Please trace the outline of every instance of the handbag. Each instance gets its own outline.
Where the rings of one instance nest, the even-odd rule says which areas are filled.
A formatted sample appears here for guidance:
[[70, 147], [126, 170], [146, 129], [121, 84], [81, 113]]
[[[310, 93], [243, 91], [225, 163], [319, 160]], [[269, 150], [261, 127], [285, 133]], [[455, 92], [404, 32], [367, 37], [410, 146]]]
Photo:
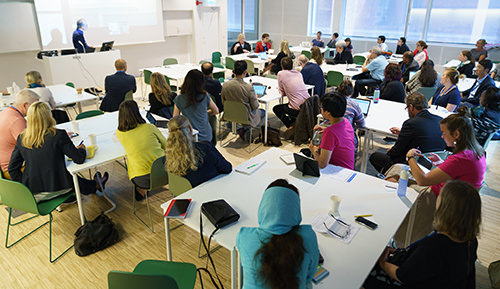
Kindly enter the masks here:
[[221, 199], [212, 201], [201, 204], [201, 211], [217, 229], [220, 229], [239, 220], [240, 216], [225, 200]]
[[[277, 147], [282, 146], [282, 143], [280, 138], [280, 134], [279, 130], [269, 127], [268, 126], [267, 133], [267, 143], [263, 144], [266, 146], [272, 146]], [[260, 137], [254, 142], [256, 143], [263, 142], [265, 133], [265, 127], [261, 125], [261, 132]]]
[[119, 240], [119, 233], [111, 219], [102, 212], [98, 217], [91, 221], [88, 221], [77, 230], [75, 234], [76, 237], [74, 243], [75, 253], [79, 256], [86, 256], [111, 246]]

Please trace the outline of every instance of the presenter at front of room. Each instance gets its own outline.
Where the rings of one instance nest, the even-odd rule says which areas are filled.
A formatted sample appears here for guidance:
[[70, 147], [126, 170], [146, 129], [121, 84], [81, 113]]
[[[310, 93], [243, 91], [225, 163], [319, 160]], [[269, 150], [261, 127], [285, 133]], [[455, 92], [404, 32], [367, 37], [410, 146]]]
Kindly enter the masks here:
[[74, 48], [76, 49], [78, 53], [83, 53], [88, 49], [92, 49], [93, 47], [87, 45], [87, 44], [84, 37], [84, 31], [87, 30], [88, 26], [85, 19], [81, 19], [77, 20], [77, 27], [75, 31], [73, 33], [72, 39]]

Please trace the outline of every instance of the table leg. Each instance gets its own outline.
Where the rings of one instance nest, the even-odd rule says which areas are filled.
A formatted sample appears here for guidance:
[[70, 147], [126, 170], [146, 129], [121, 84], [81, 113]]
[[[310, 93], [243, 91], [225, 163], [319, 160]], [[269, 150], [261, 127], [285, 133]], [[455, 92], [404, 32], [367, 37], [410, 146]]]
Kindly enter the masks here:
[[166, 244], [167, 261], [172, 261], [171, 247], [170, 232], [169, 222], [169, 218], [164, 217], [165, 230]]
[[365, 134], [364, 138], [362, 155], [362, 159], [360, 171], [363, 173], [365, 173], [367, 168], [368, 157], [369, 151], [369, 140], [370, 140], [372, 136], [372, 132], [369, 130], [365, 130]]
[[239, 267], [238, 259], [237, 255], [237, 251], [235, 247], [233, 247], [231, 251], [231, 288], [233, 289], [237, 289], [239, 286], [239, 281], [237, 275], [237, 271], [239, 271], [237, 267]]
[[264, 140], [264, 144], [267, 144], [267, 140], [268, 124], [268, 112], [269, 104], [267, 101], [265, 104], [265, 125]]
[[79, 213], [81, 221], [81, 224], [84, 225], [85, 223], [85, 218], [81, 196], [77, 173], [73, 173], [73, 178], [76, 196]]

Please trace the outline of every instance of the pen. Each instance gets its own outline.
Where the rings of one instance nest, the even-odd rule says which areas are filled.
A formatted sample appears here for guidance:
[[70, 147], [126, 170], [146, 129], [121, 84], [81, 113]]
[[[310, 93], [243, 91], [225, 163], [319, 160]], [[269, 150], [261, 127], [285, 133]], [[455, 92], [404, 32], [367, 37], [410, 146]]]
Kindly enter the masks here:
[[78, 146], [82, 145], [84, 142], [84, 140], [82, 140]]
[[392, 186], [386, 185], [384, 186], [391, 189], [397, 189], [397, 188]]
[[258, 165], [258, 163], [254, 164], [246, 168], [248, 169], [252, 168]]
[[370, 217], [374, 215], [370, 214], [366, 214], [364, 215], [355, 215], [355, 218], [362, 217]]

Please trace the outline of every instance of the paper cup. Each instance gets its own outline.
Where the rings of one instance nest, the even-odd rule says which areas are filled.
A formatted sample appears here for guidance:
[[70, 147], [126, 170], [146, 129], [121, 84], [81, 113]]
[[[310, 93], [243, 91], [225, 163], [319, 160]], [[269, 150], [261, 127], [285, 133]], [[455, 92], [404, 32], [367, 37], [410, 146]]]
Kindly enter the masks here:
[[10, 95], [14, 95], [13, 94], [14, 90], [13, 92], [13, 87], [7, 87], [7, 90]]
[[90, 143], [91, 146], [95, 146], [96, 144], [96, 135], [94, 134], [89, 134], [88, 136]]
[[73, 132], [80, 134], [79, 133], [79, 123], [77, 121], [73, 121], [72, 124]]
[[331, 202], [331, 206], [330, 213], [334, 215], [339, 215], [339, 205], [340, 207], [341, 198], [340, 197], [336, 195], [332, 195], [330, 198]]

